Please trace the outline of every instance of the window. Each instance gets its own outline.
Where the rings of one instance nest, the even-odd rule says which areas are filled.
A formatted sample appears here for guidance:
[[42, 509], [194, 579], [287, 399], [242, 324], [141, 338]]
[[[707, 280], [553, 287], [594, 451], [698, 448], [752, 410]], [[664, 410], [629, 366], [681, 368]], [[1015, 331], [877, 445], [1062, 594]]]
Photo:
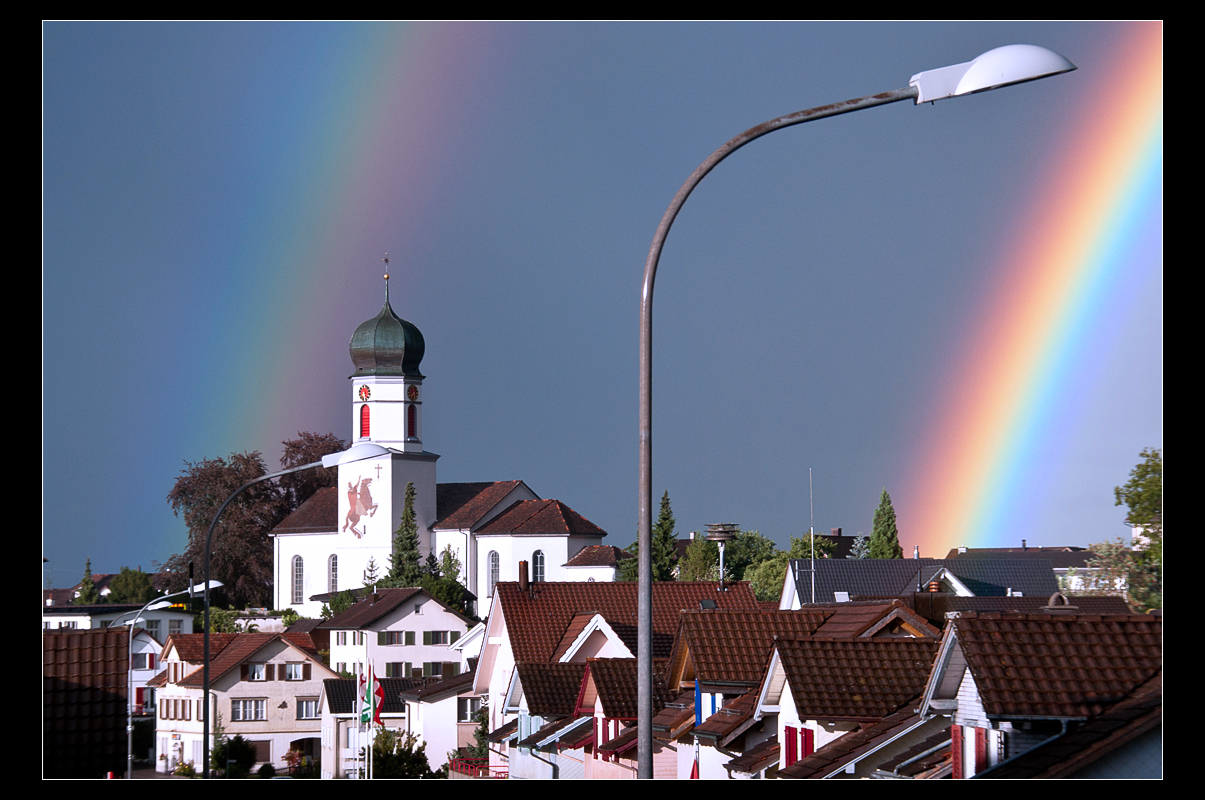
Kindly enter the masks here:
[[262, 663], [251, 663], [247, 665], [247, 675], [246, 679], [250, 681], [266, 681], [266, 664]]
[[414, 610], [414, 615], [422, 615], [423, 603], [420, 601], [415, 603]]
[[182, 622], [178, 618], [173, 620], [169, 620], [169, 635], [180, 635], [182, 632]]
[[287, 663], [285, 666], [285, 681], [300, 681], [304, 680], [304, 663]]
[[266, 719], [266, 700], [262, 699], [249, 700], [245, 699], [232, 699], [231, 717], [232, 721], [262, 721]]
[[328, 558], [328, 591], [333, 594], [338, 591], [337, 570], [337, 555], [333, 554]]
[[304, 592], [303, 583], [304, 573], [303, 560], [299, 555], [293, 557], [292, 564], [292, 604], [300, 604], [304, 602]]
[[459, 664], [454, 662], [425, 662], [423, 665], [423, 677], [451, 677], [459, 674]]
[[370, 435], [370, 407], [366, 404], [361, 406], [360, 415], [360, 438], [368, 438]]
[[319, 707], [319, 701], [314, 697], [309, 699], [299, 699], [296, 701], [297, 715], [297, 719], [316, 719], [320, 718]]
[[481, 706], [481, 702], [480, 698], [472, 697], [474, 698], [458, 698], [458, 722], [475, 722], [474, 718]]
[[458, 640], [459, 636], [459, 631], [425, 631], [423, 635], [424, 645], [447, 645]]
[[538, 550], [533, 553], [532, 559], [533, 567], [533, 574], [532, 576], [533, 582], [543, 582], [545, 579], [545, 558], [542, 551]]
[[417, 426], [416, 421], [416, 406], [412, 404], [408, 404], [407, 409], [407, 437], [413, 439], [417, 437], [416, 430]]
[[494, 588], [499, 579], [500, 560], [497, 551], [491, 551], [488, 556], [489, 581], [487, 595], [491, 597], [494, 593]]
[[410, 662], [388, 662], [386, 665], [386, 677], [391, 678], [406, 678], [411, 677], [412, 667]]
[[388, 631], [383, 634], [384, 638], [383, 644], [390, 645], [404, 645], [406, 636], [408, 632], [404, 631]]
[[144, 625], [146, 632], [157, 641], [161, 641], [160, 636], [160, 620], [154, 619], [156, 620], [146, 620]]
[[336, 667], [336, 672], [341, 674], [347, 672], [346, 667], [346, 662], [337, 662]]
[[347, 632], [343, 631], [344, 632], [336, 632], [336, 644], [340, 646], [347, 646]]
[[131, 657], [131, 669], [140, 670], [153, 669], [155, 665], [155, 655], [152, 653], [134, 653]]

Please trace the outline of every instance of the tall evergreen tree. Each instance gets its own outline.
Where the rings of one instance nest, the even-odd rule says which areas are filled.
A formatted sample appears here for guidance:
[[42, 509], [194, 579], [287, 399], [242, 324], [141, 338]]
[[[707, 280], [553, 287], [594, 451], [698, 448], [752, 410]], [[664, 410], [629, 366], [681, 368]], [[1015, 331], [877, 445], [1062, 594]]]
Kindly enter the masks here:
[[869, 557], [876, 559], [895, 559], [903, 557], [903, 551], [898, 539], [898, 533], [896, 517], [889, 494], [883, 489], [879, 505], [874, 514], [872, 534], [870, 538], [869, 551]]
[[374, 559], [371, 555], [362, 576], [363, 586], [368, 587], [376, 585], [380, 579], [378, 572], [378, 567]]
[[399, 526], [394, 535], [388, 582], [390, 586], [397, 587], [419, 586], [422, 576], [422, 571], [419, 550], [418, 529], [414, 512], [415, 494], [414, 484], [410, 482], [406, 486], [403, 512]]
[[101, 602], [101, 597], [94, 583], [90, 566], [90, 557], [86, 561], [85, 570], [80, 585], [78, 596], [74, 599], [74, 603], [79, 604], [96, 604]]
[[856, 537], [850, 552], [847, 556], [848, 559], [864, 559], [869, 558], [869, 550], [870, 538], [860, 533]]
[[[667, 491], [663, 494], [659, 515], [650, 533], [652, 548], [652, 580], [657, 581], [674, 581], [674, 570], [676, 566], [676, 539], [674, 531], [676, 525]], [[638, 540], [630, 545], [626, 551], [636, 557], [619, 561], [617, 579], [621, 581], [638, 581], [639, 545]]]

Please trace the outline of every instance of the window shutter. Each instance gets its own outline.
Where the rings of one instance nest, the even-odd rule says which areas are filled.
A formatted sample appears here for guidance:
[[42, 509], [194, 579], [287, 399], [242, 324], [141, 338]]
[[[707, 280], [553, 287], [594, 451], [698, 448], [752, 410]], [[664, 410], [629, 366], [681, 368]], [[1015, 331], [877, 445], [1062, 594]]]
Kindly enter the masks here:
[[431, 645], [431, 631], [423, 631], [423, 645]]
[[814, 752], [814, 737], [815, 731], [810, 728], [805, 728], [801, 730], [802, 737], [800, 758], [806, 757]]
[[459, 639], [461, 635], [459, 631], [450, 631], [450, 643], [455, 643]]
[[242, 664], [240, 667], [240, 679], [243, 681], [247, 681], [249, 677], [249, 664]]
[[962, 726], [954, 723], [951, 727], [952, 774], [952, 779], [960, 779], [964, 778], [964, 754], [963, 745]]
[[303, 666], [303, 680], [309, 681], [311, 678], [312, 673], [311, 670], [312, 665], [307, 661]]
[[[265, 664], [265, 680], [270, 681], [275, 680], [274, 669], [275, 665], [268, 663], [270, 664]], [[283, 664], [282, 667], [281, 672], [283, 680], [284, 673]]]
[[154, 654], [147, 654], [147, 669], [155, 669], [155, 662], [156, 658]]
[[377, 644], [380, 646], [383, 646], [387, 644], [387, 632], [378, 632], [378, 640]]
[[415, 631], [405, 631], [405, 645], [409, 646], [413, 646], [415, 643]]
[[797, 759], [797, 746], [798, 742], [797, 729], [792, 726], [785, 726], [786, 751], [785, 756], [785, 766], [789, 767], [795, 763]]

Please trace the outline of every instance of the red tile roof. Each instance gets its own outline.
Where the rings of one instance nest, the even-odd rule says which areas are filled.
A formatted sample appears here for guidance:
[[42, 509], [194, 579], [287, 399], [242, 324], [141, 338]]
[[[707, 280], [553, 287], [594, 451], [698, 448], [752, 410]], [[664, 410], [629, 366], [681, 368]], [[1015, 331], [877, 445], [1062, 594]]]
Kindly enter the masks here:
[[[589, 711], [593, 711], [593, 703], [587, 695], [596, 695], [601, 703], [604, 715], [611, 719], [637, 719], [638, 669], [637, 660], [633, 658], [592, 658], [587, 660], [587, 669], [582, 690], [590, 705]], [[665, 680], [667, 661], [657, 658], [653, 664], [653, 713], [659, 712], [673, 696], [666, 687]]]
[[1096, 716], [1127, 697], [1162, 669], [1162, 615], [1095, 615], [966, 613], [953, 621], [954, 629], [988, 716], [1010, 718], [1086, 718]]
[[[600, 613], [622, 637], [621, 630], [635, 631], [637, 620], [637, 582], [534, 582], [528, 592], [521, 591], [517, 582], [499, 582], [496, 587], [496, 602], [504, 617], [515, 661], [550, 662], [564, 632], [577, 613]], [[655, 657], [669, 656], [681, 611], [698, 608], [701, 600], [714, 600], [723, 608], [755, 608], [757, 600], [746, 582], [727, 585], [728, 591], [719, 593], [715, 582], [668, 582], [655, 582], [652, 588], [653, 648]]]
[[325, 487], [319, 489], [273, 529], [272, 533], [302, 533], [334, 531], [338, 529], [338, 513], [339, 491], [338, 487]]
[[43, 719], [42, 725], [43, 754], [54, 754], [45, 760], [43, 778], [97, 778], [109, 771], [120, 773], [126, 769], [126, 746], [128, 655], [129, 632], [124, 629], [97, 629], [43, 634], [42, 691]]
[[530, 714], [547, 718], [572, 716], [586, 669], [585, 663], [520, 663], [516, 665], [524, 694]]
[[545, 534], [605, 536], [606, 532], [558, 500], [529, 500], [516, 502], [477, 531], [480, 535], [499, 534], [511, 535], [516, 534]]
[[466, 483], [446, 483], [437, 485], [437, 522], [431, 527], [442, 529], [473, 529], [489, 511], [493, 509], [512, 491], [524, 483], [513, 479], [512, 481]]
[[924, 689], [940, 640], [897, 638], [861, 638], [841, 640], [814, 639], [795, 641], [779, 641], [776, 646], [789, 683], [799, 717], [805, 719], [877, 721], [895, 712], [918, 697]]
[[569, 567], [616, 566], [619, 561], [636, 557], [619, 548], [611, 545], [594, 545], [583, 548], [565, 564]]
[[698, 679], [710, 692], [725, 687], [751, 688], [760, 682], [776, 637], [795, 639], [811, 636], [830, 613], [826, 610], [811, 610], [762, 611], [755, 608], [739, 609], [692, 610], [682, 613], [678, 633], [671, 656], [671, 684], [676, 687], [685, 682]]
[[[270, 643], [277, 640], [282, 640], [294, 645], [309, 659], [317, 662], [317, 654], [312, 649], [312, 640], [308, 634], [273, 633], [246, 633], [242, 634], [226, 634], [234, 638], [218, 654], [214, 654], [211, 640], [210, 685], [229, 672], [237, 668]], [[178, 686], [199, 687], [204, 685], [203, 669], [196, 669], [181, 680]], [[190, 636], [203, 636], [200, 634], [191, 634]], [[308, 643], [309, 647], [303, 644]]]

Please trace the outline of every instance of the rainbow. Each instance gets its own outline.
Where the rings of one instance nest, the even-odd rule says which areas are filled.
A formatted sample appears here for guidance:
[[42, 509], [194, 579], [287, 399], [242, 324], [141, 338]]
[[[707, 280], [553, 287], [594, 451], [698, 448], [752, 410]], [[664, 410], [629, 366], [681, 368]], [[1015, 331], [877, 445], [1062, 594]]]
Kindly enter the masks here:
[[916, 476], [895, 503], [905, 517], [917, 543], [923, 555], [942, 557], [953, 546], [1016, 546], [1033, 520], [1032, 487], [1045, 471], [1059, 469], [1049, 456], [1065, 442], [1079, 399], [1091, 396], [1091, 383], [1129, 299], [1140, 288], [1162, 280], [1163, 116], [1163, 31], [1160, 22], [1126, 27], [1109, 72], [1093, 78], [1085, 111], [1056, 138], [1047, 169], [1006, 251], [992, 258], [998, 281], [954, 365], [941, 401], [915, 450], [918, 455], [908, 474]]

